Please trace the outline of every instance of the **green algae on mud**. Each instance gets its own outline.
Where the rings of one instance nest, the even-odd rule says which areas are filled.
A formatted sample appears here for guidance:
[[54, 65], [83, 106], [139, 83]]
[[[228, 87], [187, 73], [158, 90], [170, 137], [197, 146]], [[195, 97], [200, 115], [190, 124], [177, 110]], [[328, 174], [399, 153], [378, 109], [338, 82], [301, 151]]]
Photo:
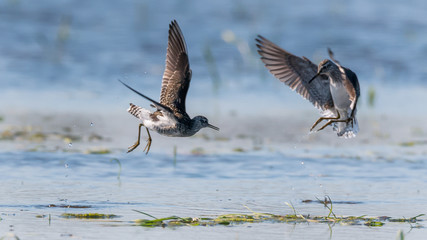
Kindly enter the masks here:
[[[202, 218], [196, 217], [184, 217], [172, 216], [164, 218], [157, 218], [154, 216], [144, 212], [136, 210], [134, 211], [152, 218], [152, 220], [144, 219], [138, 219], [134, 221], [137, 225], [145, 227], [164, 227], [187, 226], [202, 226], [233, 225], [245, 223], [261, 223], [265, 222], [276, 223], [290, 223], [294, 224], [299, 223], [319, 223], [349, 225], [364, 225], [370, 227], [380, 227], [388, 222], [401, 223], [409, 223], [412, 228], [423, 228], [424, 226], [418, 223], [424, 220], [418, 219], [418, 218], [426, 214], [420, 214], [411, 218], [392, 218], [387, 216], [369, 217], [365, 215], [361, 216], [337, 216], [333, 211], [333, 204], [331, 199], [329, 196], [325, 196], [324, 200], [316, 199], [321, 203], [329, 210], [329, 214], [326, 216], [315, 216], [299, 214], [292, 204], [292, 203], [285, 202], [292, 210], [294, 214], [280, 215], [265, 213], [260, 213], [252, 211], [249, 207], [245, 206], [252, 214], [227, 214], [214, 217], [206, 217]], [[411, 223], [417, 224], [414, 227]]]
[[419, 224], [419, 222], [424, 220], [416, 219], [419, 217], [424, 216], [424, 213], [408, 219], [404, 218], [393, 218], [385, 216], [378, 217], [356, 216], [336, 216], [332, 217], [326, 216], [314, 216], [297, 214], [279, 215], [264, 213], [256, 213], [254, 212], [250, 214], [226, 214], [211, 218], [183, 217], [174, 216], [163, 218], [149, 220], [145, 219], [139, 219], [135, 220], [136, 225], [147, 227], [166, 227], [189, 226], [210, 226], [227, 225], [225, 226], [247, 223], [261, 223], [265, 222], [276, 223], [289, 223], [293, 224], [300, 223], [319, 223], [349, 225], [364, 225], [370, 227], [380, 227], [389, 222], [402, 223], [415, 223]]

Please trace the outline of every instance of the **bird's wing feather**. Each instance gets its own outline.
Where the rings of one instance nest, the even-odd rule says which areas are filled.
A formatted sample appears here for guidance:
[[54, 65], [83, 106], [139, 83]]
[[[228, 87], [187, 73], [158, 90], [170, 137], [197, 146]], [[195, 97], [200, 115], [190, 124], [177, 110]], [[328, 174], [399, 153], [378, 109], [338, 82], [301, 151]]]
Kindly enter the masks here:
[[160, 103], [170, 108], [175, 112], [186, 115], [185, 102], [191, 79], [191, 70], [189, 64], [188, 54], [185, 39], [178, 24], [175, 20], [170, 23], [168, 42], [165, 71], [163, 77], [160, 98]]
[[259, 35], [258, 34], [257, 42], [258, 52], [261, 56], [261, 59], [272, 74], [306, 99], [310, 101], [314, 106], [322, 110], [330, 109], [334, 106], [330, 91], [329, 82], [324, 76], [318, 76], [315, 80], [310, 83], [309, 82], [312, 77], [316, 75], [317, 71], [317, 66], [308, 59], [304, 57], [302, 58], [296, 56], [279, 47], [270, 41]]
[[345, 71], [345, 74], [350, 83], [351, 83], [352, 87], [352, 92], [356, 98], [360, 96], [360, 89], [359, 82], [357, 76], [354, 72], [347, 68], [343, 67]]
[[354, 72], [347, 68], [343, 67], [340, 68], [342, 68], [344, 72], [343, 77], [345, 77], [343, 83], [344, 86], [349, 94], [350, 98], [352, 102], [351, 109], [355, 109], [357, 102], [358, 99], [360, 95], [360, 88], [357, 76]]

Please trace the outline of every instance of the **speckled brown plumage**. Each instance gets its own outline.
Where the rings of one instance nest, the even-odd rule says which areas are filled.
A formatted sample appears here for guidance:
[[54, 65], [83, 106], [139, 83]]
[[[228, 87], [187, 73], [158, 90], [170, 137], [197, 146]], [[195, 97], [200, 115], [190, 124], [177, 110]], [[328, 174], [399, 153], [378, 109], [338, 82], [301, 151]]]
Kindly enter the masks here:
[[132, 151], [140, 145], [141, 127], [143, 126], [147, 129], [148, 141], [144, 151], [149, 152], [152, 140], [148, 130], [153, 130], [162, 135], [173, 137], [188, 137], [193, 135], [203, 128], [208, 127], [218, 131], [220, 129], [208, 123], [208, 119], [203, 116], [197, 116], [191, 119], [186, 112], [185, 102], [191, 79], [192, 73], [189, 64], [188, 54], [186, 44], [180, 28], [177, 22], [174, 19], [169, 26], [169, 32], [165, 71], [163, 76], [160, 97], [160, 101], [158, 102], [139, 92], [123, 82], [119, 80], [125, 86], [137, 94], [151, 102], [151, 106], [157, 109], [153, 112], [135, 105], [131, 103], [128, 112], [142, 121], [138, 128], [138, 139], [134, 145], [130, 146], [128, 152]]
[[190, 68], [187, 49], [183, 34], [176, 20], [171, 22], [169, 31], [168, 44], [166, 59], [166, 65], [163, 77], [160, 98], [160, 103], [170, 108], [175, 114], [177, 118], [189, 118], [186, 112], [185, 102], [191, 79], [192, 73]]

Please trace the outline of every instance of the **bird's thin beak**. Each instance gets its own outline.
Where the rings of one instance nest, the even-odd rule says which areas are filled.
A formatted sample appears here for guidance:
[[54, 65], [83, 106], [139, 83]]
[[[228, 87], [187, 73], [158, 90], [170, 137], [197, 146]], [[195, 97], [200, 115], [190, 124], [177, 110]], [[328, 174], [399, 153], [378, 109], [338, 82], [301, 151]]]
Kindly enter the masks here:
[[320, 73], [317, 73], [314, 77], [313, 76], [311, 80], [309, 80], [309, 83], [311, 83], [314, 79], [320, 75]]
[[219, 128], [210, 124], [208, 124], [207, 127], [211, 128], [217, 131], [219, 131]]

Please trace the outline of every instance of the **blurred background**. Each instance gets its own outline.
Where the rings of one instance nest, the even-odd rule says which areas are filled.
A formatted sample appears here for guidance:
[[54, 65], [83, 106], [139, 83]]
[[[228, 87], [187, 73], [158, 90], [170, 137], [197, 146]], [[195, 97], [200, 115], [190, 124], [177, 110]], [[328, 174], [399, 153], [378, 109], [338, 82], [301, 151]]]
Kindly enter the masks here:
[[[420, 0], [398, 1], [352, 1], [330, 0], [326, 1], [304, 0], [271, 1], [257, 0], [222, 0], [206, 2], [193, 0], [163, 1], [138, 1], [134, 0], [112, 1], [41, 0], [36, 2], [28, 0], [0, 0], [0, 115], [4, 121], [31, 123], [38, 114], [56, 115], [71, 114], [76, 118], [87, 113], [104, 115], [83, 121], [85, 126], [94, 123], [105, 122], [122, 129], [121, 121], [113, 117], [121, 117], [136, 125], [136, 120], [125, 111], [129, 102], [148, 107], [148, 103], [121, 85], [117, 80], [121, 79], [135, 88], [153, 98], [158, 99], [167, 46], [168, 25], [173, 18], [179, 22], [186, 39], [193, 76], [187, 100], [187, 106], [190, 116], [204, 115], [223, 129], [230, 117], [268, 116], [272, 118], [289, 117], [308, 119], [304, 131], [308, 130], [310, 124], [317, 119], [318, 113], [312, 106], [271, 75], [263, 66], [256, 51], [254, 39], [259, 33], [297, 56], [306, 56], [316, 63], [327, 57], [327, 47], [331, 48], [340, 62], [358, 75], [362, 94], [359, 106], [359, 116], [383, 113], [401, 113], [394, 116], [405, 121], [404, 116], [425, 115], [427, 64], [427, 2]], [[361, 121], [362, 133], [368, 124]], [[295, 111], [306, 111], [302, 115]]]

